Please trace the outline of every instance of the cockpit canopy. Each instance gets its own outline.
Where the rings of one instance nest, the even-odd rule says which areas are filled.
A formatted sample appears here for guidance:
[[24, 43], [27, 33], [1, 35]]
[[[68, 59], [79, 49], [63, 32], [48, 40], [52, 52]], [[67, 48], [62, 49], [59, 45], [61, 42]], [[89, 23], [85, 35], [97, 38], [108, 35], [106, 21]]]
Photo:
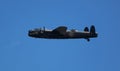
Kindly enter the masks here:
[[38, 33], [43, 33], [45, 30], [46, 29], [36, 28], [28, 31], [32, 33], [38, 32], [36, 33], [40, 32]]

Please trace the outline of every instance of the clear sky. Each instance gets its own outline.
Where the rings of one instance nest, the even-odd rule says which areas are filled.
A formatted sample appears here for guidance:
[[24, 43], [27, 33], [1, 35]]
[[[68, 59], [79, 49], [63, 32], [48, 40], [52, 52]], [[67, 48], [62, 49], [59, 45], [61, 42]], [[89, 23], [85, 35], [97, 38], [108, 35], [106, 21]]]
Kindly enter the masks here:
[[[0, 33], [1, 31], [0, 38], [0, 71], [120, 71], [120, 28], [120, 0], [0, 0]], [[90, 27], [91, 25], [95, 25], [97, 31], [100, 37], [93, 39], [89, 42], [83, 39], [79, 39], [73, 40], [75, 39], [67, 40], [57, 40], [41, 39], [37, 39], [29, 37], [28, 36], [28, 30], [30, 29], [37, 28], [45, 26], [48, 29], [53, 29], [59, 26], [67, 26], [69, 30], [70, 29], [76, 29], [82, 31], [86, 26]]]

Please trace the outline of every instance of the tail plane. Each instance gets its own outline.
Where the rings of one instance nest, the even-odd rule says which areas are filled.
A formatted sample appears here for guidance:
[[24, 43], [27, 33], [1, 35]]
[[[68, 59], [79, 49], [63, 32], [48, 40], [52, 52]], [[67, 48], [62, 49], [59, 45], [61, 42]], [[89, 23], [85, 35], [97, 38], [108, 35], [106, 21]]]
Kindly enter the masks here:
[[[90, 28], [90, 35], [93, 36], [97, 36], [96, 30], [94, 25], [93, 24]], [[84, 30], [85, 32], [89, 32], [89, 31], [88, 27], [85, 27]], [[90, 38], [84, 38], [88, 41], [90, 41]]]

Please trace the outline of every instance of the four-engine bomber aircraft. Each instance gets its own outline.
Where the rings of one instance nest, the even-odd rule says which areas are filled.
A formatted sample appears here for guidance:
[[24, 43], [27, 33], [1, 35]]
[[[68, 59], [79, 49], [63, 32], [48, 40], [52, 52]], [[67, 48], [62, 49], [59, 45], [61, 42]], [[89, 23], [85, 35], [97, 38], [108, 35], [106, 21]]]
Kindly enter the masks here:
[[92, 25], [90, 28], [90, 32], [88, 28], [89, 27], [85, 27], [83, 32], [78, 31], [74, 29], [70, 30], [67, 30], [67, 27], [63, 26], [59, 26], [59, 27], [53, 30], [46, 30], [45, 27], [43, 29], [39, 28], [40, 29], [29, 30], [28, 35], [31, 37], [40, 38], [55, 39], [74, 39], [83, 38], [88, 40], [86, 41], [90, 41], [89, 37], [90, 38], [94, 38], [98, 36], [98, 35], [95, 30], [95, 27]]

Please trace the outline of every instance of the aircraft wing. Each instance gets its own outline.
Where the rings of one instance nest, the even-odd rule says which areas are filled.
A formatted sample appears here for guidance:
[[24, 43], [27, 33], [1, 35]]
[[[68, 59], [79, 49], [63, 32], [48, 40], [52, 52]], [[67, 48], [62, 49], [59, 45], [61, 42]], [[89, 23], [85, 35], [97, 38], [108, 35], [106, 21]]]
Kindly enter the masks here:
[[57, 28], [52, 31], [52, 32], [57, 33], [63, 35], [66, 33], [67, 27], [63, 26], [61, 26]]

